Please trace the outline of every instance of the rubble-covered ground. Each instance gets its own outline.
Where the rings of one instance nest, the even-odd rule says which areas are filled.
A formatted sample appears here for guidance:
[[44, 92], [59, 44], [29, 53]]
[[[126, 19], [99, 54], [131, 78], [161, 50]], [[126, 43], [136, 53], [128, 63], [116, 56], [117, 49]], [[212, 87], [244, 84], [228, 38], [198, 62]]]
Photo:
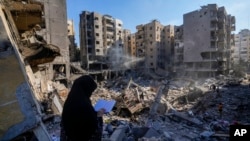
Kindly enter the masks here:
[[[193, 141], [202, 141], [207, 140], [212, 141], [229, 140], [229, 126], [236, 123], [243, 124], [250, 124], [250, 109], [248, 108], [250, 105], [250, 93], [249, 80], [222, 76], [215, 78], [211, 78], [203, 80], [194, 80], [185, 78], [173, 79], [161, 78], [156, 80], [142, 75], [137, 75], [131, 76], [126, 75], [113, 78], [112, 80], [107, 80], [98, 82], [98, 89], [93, 93], [92, 100], [93, 106], [99, 99], [116, 100], [116, 104], [112, 111], [104, 116], [103, 140], [108, 141]], [[59, 129], [51, 130], [53, 126], [50, 126], [51, 134], [59, 135]], [[218, 110], [218, 105], [222, 102], [223, 108], [221, 115]], [[218, 89], [218, 91], [209, 88], [214, 84]], [[151, 110], [156, 107], [156, 111]], [[60, 122], [54, 122], [58, 124]]]

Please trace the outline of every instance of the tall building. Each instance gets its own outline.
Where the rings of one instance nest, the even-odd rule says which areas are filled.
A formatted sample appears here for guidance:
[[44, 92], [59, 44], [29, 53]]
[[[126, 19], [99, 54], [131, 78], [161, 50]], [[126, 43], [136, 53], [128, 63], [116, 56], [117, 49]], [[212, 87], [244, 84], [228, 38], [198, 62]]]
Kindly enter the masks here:
[[76, 57], [77, 49], [76, 51], [77, 47], [77, 46], [75, 42], [75, 35], [74, 24], [73, 20], [68, 20], [68, 36], [70, 44], [69, 45], [69, 54], [70, 60], [71, 62], [76, 61], [77, 58]]
[[205, 6], [202, 6], [201, 9], [197, 10], [187, 13], [183, 15], [184, 21], [183, 27], [184, 35], [183, 33], [184, 52], [185, 74], [189, 76], [200, 77], [211, 77], [215, 76], [219, 74], [224, 74], [228, 71], [230, 62], [230, 50], [233, 37], [231, 35], [231, 31], [235, 31], [235, 17], [227, 14], [225, 7], [219, 7], [215, 4], [209, 4]]
[[130, 40], [130, 36], [131, 34], [130, 30], [126, 29], [124, 29], [123, 31], [123, 35], [122, 39], [123, 37], [123, 42], [125, 54], [131, 56], [131, 51], [129, 47]]
[[136, 57], [136, 44], [135, 33], [131, 34], [128, 36], [128, 54], [133, 57]]
[[136, 39], [136, 56], [142, 58], [144, 58], [144, 61], [140, 62], [138, 65], [139, 68], [151, 69], [155, 70], [159, 68], [167, 70], [171, 65], [171, 50], [173, 53], [173, 42], [174, 30], [174, 26], [163, 26], [159, 21], [155, 20], [153, 20], [153, 21], [149, 23], [144, 25], [140, 25], [136, 26], [137, 32], [135, 33]]
[[122, 26], [123, 24], [121, 20], [113, 18], [112, 16], [108, 15], [102, 15], [98, 13], [94, 12], [84, 11], [80, 14], [80, 52], [81, 64], [83, 68], [88, 70], [95, 69], [100, 70], [108, 68], [112, 68], [117, 63], [122, 60], [122, 56], [119, 55], [123, 54], [123, 50], [124, 51], [122, 38], [123, 36], [123, 30]]
[[164, 26], [161, 32], [161, 36], [160, 47], [158, 50], [157, 48], [158, 52], [157, 63], [160, 69], [161, 68], [165, 70], [169, 70], [167, 71], [171, 72], [173, 71], [174, 53], [174, 45], [175, 27], [172, 25], [166, 25], [168, 26]]
[[184, 50], [183, 35], [183, 25], [179, 26], [176, 26], [175, 28], [174, 45], [174, 59], [173, 64], [174, 62], [173, 68], [173, 72], [178, 76], [184, 75], [183, 74], [184, 66], [183, 61], [184, 63], [184, 53], [183, 55]]
[[232, 55], [233, 61], [236, 64], [238, 64], [240, 61], [241, 60], [245, 62], [250, 62], [250, 30], [248, 29], [244, 29], [239, 32], [239, 33], [235, 35], [235, 46], [234, 46]]

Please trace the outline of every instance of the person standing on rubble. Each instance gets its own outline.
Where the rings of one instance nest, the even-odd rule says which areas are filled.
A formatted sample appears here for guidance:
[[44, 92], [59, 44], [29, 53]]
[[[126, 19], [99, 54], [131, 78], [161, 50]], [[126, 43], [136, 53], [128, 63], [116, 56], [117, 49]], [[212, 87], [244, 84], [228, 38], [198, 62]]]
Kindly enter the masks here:
[[218, 108], [220, 119], [222, 118], [223, 105], [222, 103], [219, 103]]
[[105, 109], [102, 109], [97, 112], [95, 110], [91, 103], [91, 102], [90, 98], [92, 94], [97, 87], [97, 86], [96, 82], [92, 79], [92, 77], [88, 75], [84, 75], [75, 80], [64, 104], [62, 115], [61, 128], [61, 141], [80, 141], [78, 140], [87, 141], [94, 140], [96, 141], [101, 140], [101, 136], [102, 128], [102, 117], [105, 112]]
[[213, 83], [210, 87], [210, 91], [211, 89], [214, 93], [216, 89], [216, 87]]
[[217, 97], [221, 97], [221, 92], [220, 94], [219, 86], [217, 86], [216, 89]]

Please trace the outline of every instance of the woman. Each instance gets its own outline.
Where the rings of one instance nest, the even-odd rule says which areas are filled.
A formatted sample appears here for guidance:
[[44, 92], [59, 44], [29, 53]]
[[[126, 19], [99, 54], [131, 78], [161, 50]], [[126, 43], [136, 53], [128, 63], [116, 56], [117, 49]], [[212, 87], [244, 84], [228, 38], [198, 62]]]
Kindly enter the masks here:
[[93, 79], [88, 75], [84, 75], [75, 80], [64, 104], [62, 115], [62, 120], [61, 127], [62, 125], [61, 136], [61, 140], [72, 141], [89, 141], [94, 135], [95, 137], [96, 132], [101, 125], [98, 124], [98, 117], [100, 117], [100, 119], [105, 111], [105, 110], [101, 109], [101, 110], [97, 112], [95, 111], [93, 106], [92, 106], [90, 98], [93, 92], [97, 87], [97, 85]]

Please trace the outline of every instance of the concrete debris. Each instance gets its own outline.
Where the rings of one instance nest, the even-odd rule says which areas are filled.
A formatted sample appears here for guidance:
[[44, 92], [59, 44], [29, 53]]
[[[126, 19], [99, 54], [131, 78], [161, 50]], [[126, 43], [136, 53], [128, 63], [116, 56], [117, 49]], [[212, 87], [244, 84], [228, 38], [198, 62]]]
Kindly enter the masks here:
[[[91, 98], [93, 105], [100, 99], [113, 100], [117, 101], [112, 111], [104, 116], [103, 135], [103, 141], [115, 141], [119, 140], [132, 141], [161, 141], [166, 140], [174, 141], [185, 140], [189, 141], [194, 140], [200, 141], [207, 140], [211, 140], [215, 141], [222, 140], [228, 140], [229, 126], [236, 122], [242, 124], [250, 124], [249, 118], [250, 114], [249, 108], [250, 92], [248, 85], [249, 81], [243, 81], [238, 85], [227, 85], [228, 79], [224, 79], [213, 78], [205, 80], [201, 80], [194, 83], [193, 80], [182, 79], [168, 80], [160, 80], [142, 79], [139, 77], [127, 79], [128, 77], [121, 76], [98, 82], [99, 86]], [[67, 98], [68, 89], [62, 84], [55, 82], [48, 82], [48, 91], [54, 95], [51, 100], [58, 101], [53, 103], [63, 102]], [[53, 140], [58, 140], [60, 136], [60, 116], [55, 118], [54, 115], [42, 118]], [[218, 110], [218, 103], [223, 103], [223, 110], [221, 116]], [[213, 91], [210, 87], [213, 83], [220, 91]], [[62, 108], [57, 104], [56, 108], [60, 112]], [[234, 78], [236, 81], [240, 79]]]
[[[129, 101], [139, 103], [143, 106], [144, 110], [138, 110], [135, 112], [131, 112], [128, 104], [121, 108], [119, 104], [114, 109], [111, 121], [115, 120], [118, 124], [117, 120], [123, 120], [116, 110], [121, 109], [128, 108], [126, 117], [123, 114], [123, 118], [127, 119], [125, 123], [129, 131], [125, 132], [126, 136], [124, 137], [128, 140], [202, 140], [206, 139], [213, 140], [228, 140], [229, 134], [228, 136], [229, 126], [236, 120], [243, 124], [250, 124], [249, 115], [249, 109], [248, 109], [250, 96], [249, 94], [250, 90], [246, 82], [236, 82], [240, 85], [231, 85], [225, 89], [228, 83], [228, 79], [210, 78], [212, 79], [203, 80], [203, 82], [190, 83], [184, 82], [181, 84], [181, 79], [174, 85], [172, 81], [168, 91], [163, 91], [164, 95], [160, 98], [160, 102], [166, 106], [167, 101], [172, 108], [168, 111], [166, 107], [164, 112], [156, 112], [152, 118], [150, 115], [150, 105], [155, 101], [156, 93], [155, 89], [151, 87], [139, 82], [136, 79], [132, 81], [139, 83], [133, 87], [122, 87], [126, 89], [124, 96], [129, 95]], [[124, 94], [118, 91], [117, 94], [115, 91], [109, 92], [103, 86], [101, 95], [107, 98], [113, 98], [122, 96]], [[217, 105], [222, 102], [224, 106], [222, 116], [221, 118], [217, 109]], [[210, 89], [208, 87], [213, 84], [219, 89], [221, 96], [218, 96], [218, 92]], [[116, 127], [111, 124], [113, 126], [109, 130], [105, 129], [108, 135], [112, 136], [112, 131], [116, 131]], [[144, 98], [142, 102], [138, 96], [138, 91], [142, 91], [144, 94]], [[145, 106], [146, 100], [149, 104]], [[237, 80], [239, 79], [235, 78], [233, 79]], [[144, 82], [148, 82], [145, 79]]]
[[[164, 140], [206, 140], [227, 140], [229, 136], [228, 135], [229, 127], [235, 120], [240, 121], [241, 124], [249, 124], [250, 122], [248, 118], [250, 113], [248, 108], [250, 96], [248, 85], [249, 81], [239, 82], [239, 85], [228, 85], [228, 79], [223, 75], [223, 79], [219, 78], [212, 78], [205, 80], [201, 80], [194, 83], [193, 80], [181, 79], [171, 81], [167, 84], [168, 88], [168, 92], [166, 89], [160, 92], [156, 90], [161, 88], [162, 80], [157, 81], [148, 79], [141, 80], [140, 78], [127, 80], [127, 77], [123, 79], [119, 78], [112, 80], [106, 80], [111, 82], [104, 82], [108, 85], [104, 85], [95, 92], [94, 103], [98, 98], [117, 99], [117, 103], [114, 109], [109, 115], [105, 115], [105, 129], [104, 127], [105, 139], [108, 140], [113, 135], [112, 139], [118, 132], [122, 134], [123, 140], [139, 140], [143, 141]], [[150, 110], [152, 110], [152, 106], [156, 101], [157, 93], [162, 93], [162, 96], [158, 97], [158, 108], [154, 114], [150, 114]], [[217, 107], [219, 103], [223, 103], [223, 108], [222, 117], [220, 117]], [[218, 96], [218, 91], [214, 91], [208, 88], [213, 84], [219, 89], [220, 96]], [[119, 127], [128, 127], [120, 132]], [[109, 85], [111, 83], [116, 83], [116, 85]], [[143, 98], [139, 95], [143, 93]], [[234, 78], [236, 81], [240, 79]], [[158, 86], [155, 86], [156, 82]], [[163, 107], [159, 105], [164, 105]]]

